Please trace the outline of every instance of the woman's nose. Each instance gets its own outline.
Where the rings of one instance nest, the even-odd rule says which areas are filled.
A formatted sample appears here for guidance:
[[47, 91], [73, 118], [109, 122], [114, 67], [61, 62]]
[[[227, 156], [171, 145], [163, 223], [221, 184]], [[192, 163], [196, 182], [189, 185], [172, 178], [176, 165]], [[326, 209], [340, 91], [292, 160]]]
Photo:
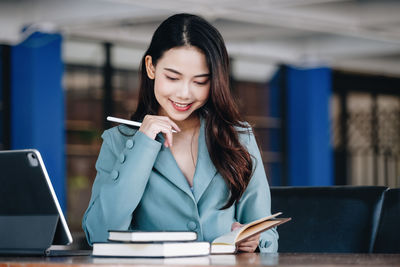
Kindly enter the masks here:
[[177, 96], [184, 99], [187, 98], [189, 98], [190, 94], [190, 84], [186, 82], [182, 83], [182, 84], [177, 91]]

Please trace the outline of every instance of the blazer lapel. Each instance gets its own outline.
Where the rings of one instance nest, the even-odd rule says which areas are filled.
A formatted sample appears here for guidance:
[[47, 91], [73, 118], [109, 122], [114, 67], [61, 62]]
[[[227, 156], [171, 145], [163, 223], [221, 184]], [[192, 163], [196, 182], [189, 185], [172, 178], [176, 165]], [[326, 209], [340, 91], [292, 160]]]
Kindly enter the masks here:
[[194, 195], [196, 202], [198, 202], [212, 180], [216, 174], [217, 171], [215, 167], [210, 158], [208, 150], [206, 143], [205, 134], [205, 124], [204, 119], [201, 119], [201, 123], [198, 144], [198, 156], [197, 161], [196, 168], [193, 181]]
[[[159, 153], [156, 161], [153, 167], [159, 172], [167, 179], [187, 194], [194, 200], [193, 194], [186, 179], [181, 171], [174, 158], [170, 150], [163, 145]], [[164, 144], [164, 138], [161, 134], [157, 137], [161, 143]]]
[[[198, 155], [193, 182], [193, 194], [187, 181], [175, 160], [170, 150], [164, 146], [162, 146], [155, 163], [154, 168], [179, 188], [187, 194], [197, 203], [217, 173], [216, 169], [210, 158], [205, 138], [205, 124], [204, 119], [201, 119], [200, 131], [198, 141]], [[165, 140], [161, 134], [157, 137], [162, 144], [163, 144]]]

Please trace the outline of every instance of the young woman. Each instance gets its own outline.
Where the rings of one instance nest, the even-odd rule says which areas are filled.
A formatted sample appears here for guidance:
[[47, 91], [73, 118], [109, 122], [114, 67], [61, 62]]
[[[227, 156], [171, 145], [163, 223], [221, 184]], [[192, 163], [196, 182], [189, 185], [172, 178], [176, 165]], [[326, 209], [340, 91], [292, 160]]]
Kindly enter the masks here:
[[[141, 77], [138, 109], [130, 119], [143, 122], [139, 129], [133, 129], [126, 126], [113, 127], [102, 134], [103, 144], [96, 165], [97, 173], [89, 206], [83, 218], [83, 228], [90, 243], [107, 241], [108, 229], [153, 231], [184, 230], [196, 231], [200, 240], [210, 241], [246, 223], [270, 214], [270, 192], [261, 157], [252, 130], [241, 118], [230, 92], [229, 77], [229, 60], [223, 39], [218, 31], [204, 19], [191, 14], [178, 14], [168, 18], [158, 27], [142, 60], [140, 72]], [[273, 229], [256, 236], [241, 244], [238, 250], [252, 252], [258, 247], [264, 252], [277, 252], [277, 231]]]

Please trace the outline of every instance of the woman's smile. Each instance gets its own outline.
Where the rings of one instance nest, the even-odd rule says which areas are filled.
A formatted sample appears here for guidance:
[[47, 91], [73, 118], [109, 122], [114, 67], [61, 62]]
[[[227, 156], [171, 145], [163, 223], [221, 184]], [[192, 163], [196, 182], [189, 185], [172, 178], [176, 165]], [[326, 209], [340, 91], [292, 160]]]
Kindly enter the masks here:
[[170, 101], [173, 106], [177, 111], [181, 111], [181, 112], [189, 110], [193, 103], [181, 103], [170, 100]]

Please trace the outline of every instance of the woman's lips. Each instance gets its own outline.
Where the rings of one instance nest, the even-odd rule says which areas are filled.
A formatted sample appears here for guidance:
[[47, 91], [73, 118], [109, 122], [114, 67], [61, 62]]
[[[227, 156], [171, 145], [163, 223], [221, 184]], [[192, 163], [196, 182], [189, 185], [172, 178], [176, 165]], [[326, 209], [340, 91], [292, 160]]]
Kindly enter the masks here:
[[172, 104], [172, 105], [176, 110], [181, 111], [187, 111], [191, 107], [193, 103], [186, 103], [188, 104], [175, 102], [171, 100], [170, 100]]

